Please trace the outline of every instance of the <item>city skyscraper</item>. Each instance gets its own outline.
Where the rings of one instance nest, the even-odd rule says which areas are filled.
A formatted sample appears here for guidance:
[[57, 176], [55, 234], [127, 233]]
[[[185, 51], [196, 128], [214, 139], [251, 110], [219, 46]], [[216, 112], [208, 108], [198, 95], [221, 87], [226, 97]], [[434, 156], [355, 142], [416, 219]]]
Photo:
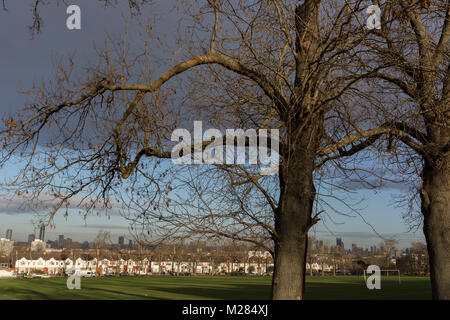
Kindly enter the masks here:
[[340, 247], [340, 248], [344, 249], [344, 242], [343, 244], [342, 238], [336, 238], [336, 246]]
[[72, 248], [72, 242], [73, 242], [71, 238], [67, 238], [66, 240], [65, 238], [65, 248], [69, 249]]
[[58, 242], [58, 248], [60, 248], [60, 249], [64, 248], [65, 245], [64, 240], [64, 235], [59, 235]]
[[6, 232], [6, 239], [11, 240], [12, 240], [12, 229], [8, 229]]
[[119, 236], [118, 241], [118, 243], [121, 249], [122, 248], [124, 247], [124, 238], [123, 236]]
[[40, 228], [39, 239], [42, 241], [44, 241], [45, 235], [45, 226], [43, 223]]

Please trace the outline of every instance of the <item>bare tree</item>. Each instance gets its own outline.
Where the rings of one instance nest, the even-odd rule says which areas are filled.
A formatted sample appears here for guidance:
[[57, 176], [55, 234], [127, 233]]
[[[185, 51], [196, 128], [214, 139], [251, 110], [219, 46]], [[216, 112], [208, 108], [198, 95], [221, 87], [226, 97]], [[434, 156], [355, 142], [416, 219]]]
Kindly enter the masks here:
[[30, 250], [30, 254], [31, 256], [31, 252], [35, 252], [39, 254], [41, 254], [45, 253], [45, 243], [41, 240], [35, 240], [31, 243]]
[[[39, 203], [51, 212], [42, 216], [50, 225], [57, 210], [81, 207], [86, 213], [115, 210], [124, 202], [129, 218], [141, 233], [153, 238], [182, 237], [224, 237], [237, 241], [246, 241], [268, 250], [274, 255], [273, 299], [300, 299], [304, 297], [308, 229], [319, 221], [319, 210], [314, 211], [313, 205], [318, 196], [314, 182], [326, 173], [324, 164], [356, 153], [371, 145], [383, 134], [401, 131], [390, 126], [374, 126], [364, 118], [366, 113], [346, 112], [364, 97], [356, 95], [359, 83], [367, 74], [353, 74], [362, 67], [353, 54], [367, 33], [356, 15], [364, 10], [363, 1], [259, 1], [211, 1], [186, 3], [182, 13], [191, 25], [181, 25], [180, 46], [185, 59], [174, 65], [169, 54], [158, 59], [158, 63], [172, 66], [156, 78], [149, 43], [163, 41], [153, 35], [151, 25], [144, 29], [143, 49], [133, 56], [126, 42], [106, 42], [98, 65], [90, 66], [80, 81], [71, 80], [74, 64], [58, 66], [54, 82], [29, 92], [34, 103], [13, 118], [5, 119], [5, 128], [0, 131], [2, 150], [0, 164], [4, 164], [17, 154], [23, 162], [22, 171], [11, 184], [18, 189], [17, 195]], [[194, 116], [220, 128], [236, 127], [261, 131], [268, 128], [280, 130], [279, 145], [279, 173], [274, 176], [262, 176], [258, 166], [217, 164], [201, 167], [170, 166], [173, 144], [171, 134], [177, 127], [187, 125]], [[194, 145], [193, 150], [203, 152], [213, 143], [225, 143], [228, 135]], [[278, 143], [272, 134], [264, 143], [273, 148]], [[364, 131], [353, 123], [365, 123]], [[231, 144], [237, 144], [236, 136], [231, 136]], [[188, 93], [180, 99], [179, 91]], [[190, 107], [199, 104], [194, 113]], [[186, 152], [177, 156], [193, 156]]]
[[14, 242], [8, 239], [1, 238], [0, 241], [0, 254], [3, 255], [9, 256], [13, 250], [14, 246]]
[[[388, 150], [396, 150], [388, 167], [393, 165], [401, 172], [407, 174], [416, 191], [412, 195], [420, 198], [421, 219], [427, 243], [430, 262], [433, 299], [450, 299], [450, 223], [449, 206], [450, 184], [449, 118], [450, 92], [450, 61], [449, 57], [450, 21], [450, 1], [412, 1], [396, 0], [385, 1], [382, 7], [381, 30], [374, 30], [373, 35], [364, 40], [367, 49], [361, 54], [361, 58], [369, 62], [365, 64], [372, 77], [379, 79], [380, 83], [372, 85], [380, 90], [379, 103], [375, 103], [379, 121], [384, 122], [393, 128], [388, 143]], [[396, 137], [400, 143], [395, 144]], [[418, 176], [421, 181], [416, 183]]]
[[104, 258], [104, 250], [111, 244], [110, 233], [111, 232], [100, 230], [97, 235], [95, 239], [91, 242], [93, 247], [96, 251], [96, 256], [97, 260]]
[[385, 257], [385, 261], [384, 264], [385, 268], [390, 269], [392, 256], [393, 256], [395, 248], [398, 243], [398, 241], [394, 239], [386, 239], [383, 244]]

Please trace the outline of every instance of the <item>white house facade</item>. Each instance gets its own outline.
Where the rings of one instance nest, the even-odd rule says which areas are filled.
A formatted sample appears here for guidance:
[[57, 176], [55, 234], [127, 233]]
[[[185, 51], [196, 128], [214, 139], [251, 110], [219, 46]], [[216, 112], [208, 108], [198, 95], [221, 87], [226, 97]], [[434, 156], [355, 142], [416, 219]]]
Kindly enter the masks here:
[[36, 260], [29, 260], [24, 257], [15, 262], [15, 273], [29, 274], [40, 272], [51, 275], [61, 275], [65, 273], [70, 273], [78, 271], [90, 271], [99, 275], [110, 274], [128, 273], [141, 275], [152, 274], [163, 274], [171, 272], [176, 272], [202, 274], [207, 274], [229, 272], [244, 272], [250, 274], [261, 275], [267, 272], [268, 267], [273, 267], [273, 264], [259, 263], [219, 263], [215, 264], [211, 262], [161, 261], [151, 261], [147, 258], [137, 261], [130, 259], [110, 260], [106, 259], [96, 260], [98, 259], [86, 260], [78, 258], [74, 261], [70, 259], [62, 260], [58, 260], [53, 257], [47, 260], [40, 258]]

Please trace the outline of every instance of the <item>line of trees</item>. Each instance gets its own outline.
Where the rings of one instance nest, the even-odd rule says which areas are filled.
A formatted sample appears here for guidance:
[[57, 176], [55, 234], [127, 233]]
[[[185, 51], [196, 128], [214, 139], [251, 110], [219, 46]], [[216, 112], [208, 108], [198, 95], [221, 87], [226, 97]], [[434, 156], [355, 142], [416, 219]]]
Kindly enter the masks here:
[[[80, 79], [75, 81], [69, 74], [82, 67], [70, 63], [57, 65], [54, 80], [29, 92], [32, 103], [14, 116], [6, 119], [0, 133], [1, 152], [0, 165], [21, 159], [22, 170], [9, 185], [20, 196], [49, 209], [41, 219], [51, 225], [55, 213], [81, 206], [86, 213], [118, 209], [131, 221], [135, 232], [150, 238], [224, 238], [251, 243], [272, 252], [275, 263], [272, 290], [273, 299], [303, 299], [304, 293], [309, 229], [319, 221], [324, 208], [330, 205], [323, 193], [336, 198], [336, 189], [343, 193], [350, 182], [375, 186], [396, 174], [406, 181], [421, 181], [415, 185], [419, 199], [430, 261], [433, 298], [450, 299], [449, 137], [449, 1], [378, 1], [382, 11], [381, 29], [367, 30], [365, 10], [373, 1], [284, 0], [176, 1], [174, 8], [179, 17], [176, 52], [164, 51], [172, 45], [157, 34], [158, 22], [142, 27], [142, 38], [132, 43], [110, 38], [99, 52], [99, 62], [86, 68]], [[172, 132], [179, 127], [187, 128], [198, 118], [213, 128], [280, 129], [279, 173], [272, 176], [261, 176], [258, 166], [216, 164], [200, 166], [175, 166], [171, 164]], [[193, 148], [198, 151], [209, 147], [220, 148], [222, 140], [212, 139]], [[130, 7], [137, 10], [149, 1], [129, 1]], [[157, 65], [167, 67], [159, 73]]]

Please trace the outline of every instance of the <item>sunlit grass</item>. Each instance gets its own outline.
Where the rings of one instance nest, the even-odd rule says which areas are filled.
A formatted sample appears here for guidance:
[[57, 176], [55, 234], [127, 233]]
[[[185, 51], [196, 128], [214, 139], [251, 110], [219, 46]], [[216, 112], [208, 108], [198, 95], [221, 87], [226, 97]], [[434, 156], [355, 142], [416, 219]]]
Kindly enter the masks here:
[[[71, 290], [67, 289], [65, 278], [38, 279], [0, 279], [0, 299], [49, 299], [53, 300], [70, 299], [84, 300], [99, 299], [270, 299], [271, 277], [250, 277], [198, 276], [186, 277], [150, 276], [144, 277], [81, 278], [81, 290]], [[431, 299], [430, 281], [428, 277], [402, 277], [399, 285], [397, 277], [382, 277], [381, 284], [381, 290], [368, 290], [362, 277], [354, 276], [340, 276], [336, 277], [326, 276], [318, 276], [314, 277], [307, 277], [306, 299]]]

